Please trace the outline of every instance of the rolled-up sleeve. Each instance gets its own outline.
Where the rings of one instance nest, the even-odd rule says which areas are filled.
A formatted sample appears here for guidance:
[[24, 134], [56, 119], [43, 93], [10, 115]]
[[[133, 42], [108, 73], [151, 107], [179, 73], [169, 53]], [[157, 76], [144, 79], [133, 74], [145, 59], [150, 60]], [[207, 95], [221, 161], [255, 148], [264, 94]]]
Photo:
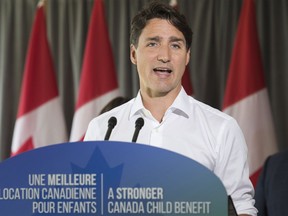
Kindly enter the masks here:
[[254, 189], [252, 184], [249, 178], [249, 168], [247, 158], [248, 152], [246, 143], [242, 132], [240, 128], [235, 120], [231, 118], [231, 119], [224, 124], [221, 129], [218, 138], [217, 142], [219, 142], [219, 148], [218, 152], [219, 156], [216, 165], [215, 169], [215, 173], [222, 181], [227, 191], [227, 194], [231, 196], [238, 214], [242, 214], [257, 215], [257, 210], [254, 205], [255, 204], [254, 195]]

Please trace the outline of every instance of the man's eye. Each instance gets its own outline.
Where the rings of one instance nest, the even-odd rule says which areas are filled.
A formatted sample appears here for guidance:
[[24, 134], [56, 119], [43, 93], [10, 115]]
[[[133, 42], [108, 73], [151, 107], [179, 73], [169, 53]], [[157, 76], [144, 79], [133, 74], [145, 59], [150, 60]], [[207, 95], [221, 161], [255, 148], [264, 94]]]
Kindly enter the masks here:
[[172, 44], [172, 48], [176, 49], [180, 49], [182, 47], [178, 44]]
[[149, 47], [153, 47], [157, 45], [157, 43], [153, 42], [151, 42], [146, 45]]

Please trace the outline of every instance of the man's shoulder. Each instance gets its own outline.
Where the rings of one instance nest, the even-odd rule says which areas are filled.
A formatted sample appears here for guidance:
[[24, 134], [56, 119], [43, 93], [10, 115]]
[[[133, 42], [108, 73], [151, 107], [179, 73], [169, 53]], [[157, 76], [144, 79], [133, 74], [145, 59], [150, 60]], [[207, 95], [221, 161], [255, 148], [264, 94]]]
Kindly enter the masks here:
[[230, 121], [235, 119], [231, 116], [225, 113], [219, 109], [215, 107], [212, 107], [212, 106], [205, 103], [192, 97], [189, 97], [190, 103], [193, 110], [193, 111], [200, 112], [204, 113], [204, 114], [210, 118], [216, 118], [222, 121]]
[[283, 177], [279, 178], [283, 180], [284, 173], [286, 177], [288, 174], [285, 172], [282, 171], [288, 169], [288, 150], [280, 152], [279, 152], [269, 156], [266, 160], [263, 167], [263, 173], [265, 180], [266, 178], [270, 181], [272, 180], [270, 179], [275, 179], [275, 176], [277, 176], [276, 181], [278, 181], [278, 175], [280, 175]]
[[287, 166], [288, 168], [288, 150], [284, 150], [286, 151], [282, 151], [275, 154], [269, 157], [267, 160], [269, 164], [269, 165], [276, 166]]

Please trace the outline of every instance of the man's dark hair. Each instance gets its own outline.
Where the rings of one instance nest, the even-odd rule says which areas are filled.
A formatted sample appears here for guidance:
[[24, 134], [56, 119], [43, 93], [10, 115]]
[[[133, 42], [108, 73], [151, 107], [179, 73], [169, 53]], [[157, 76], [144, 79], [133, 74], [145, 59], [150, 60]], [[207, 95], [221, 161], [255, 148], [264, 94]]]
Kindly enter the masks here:
[[169, 5], [159, 1], [152, 1], [147, 7], [138, 12], [134, 18], [133, 19], [131, 25], [130, 40], [130, 44], [133, 44], [137, 48], [138, 44], [139, 37], [143, 30], [147, 24], [148, 21], [155, 18], [163, 19], [168, 21], [175, 27], [180, 31], [181, 31], [185, 38], [186, 42], [186, 46], [187, 50], [189, 50], [191, 46], [192, 40], [192, 31], [186, 20], [185, 16], [179, 13], [176, 9]]

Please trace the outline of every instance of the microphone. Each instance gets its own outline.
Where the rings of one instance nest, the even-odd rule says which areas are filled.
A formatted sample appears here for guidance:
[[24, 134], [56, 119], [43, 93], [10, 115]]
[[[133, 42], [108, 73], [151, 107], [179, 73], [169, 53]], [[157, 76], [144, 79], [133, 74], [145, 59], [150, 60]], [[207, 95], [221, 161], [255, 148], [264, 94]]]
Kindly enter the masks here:
[[134, 134], [132, 140], [132, 142], [136, 142], [136, 141], [138, 137], [139, 132], [143, 126], [144, 124], [144, 119], [141, 117], [140, 117], [136, 120], [135, 125], [135, 129]]
[[232, 199], [230, 194], [229, 196], [228, 194], [228, 216], [238, 216], [237, 212]]
[[108, 120], [108, 127], [104, 140], [109, 140], [109, 138], [113, 129], [117, 123], [117, 119], [113, 116]]

